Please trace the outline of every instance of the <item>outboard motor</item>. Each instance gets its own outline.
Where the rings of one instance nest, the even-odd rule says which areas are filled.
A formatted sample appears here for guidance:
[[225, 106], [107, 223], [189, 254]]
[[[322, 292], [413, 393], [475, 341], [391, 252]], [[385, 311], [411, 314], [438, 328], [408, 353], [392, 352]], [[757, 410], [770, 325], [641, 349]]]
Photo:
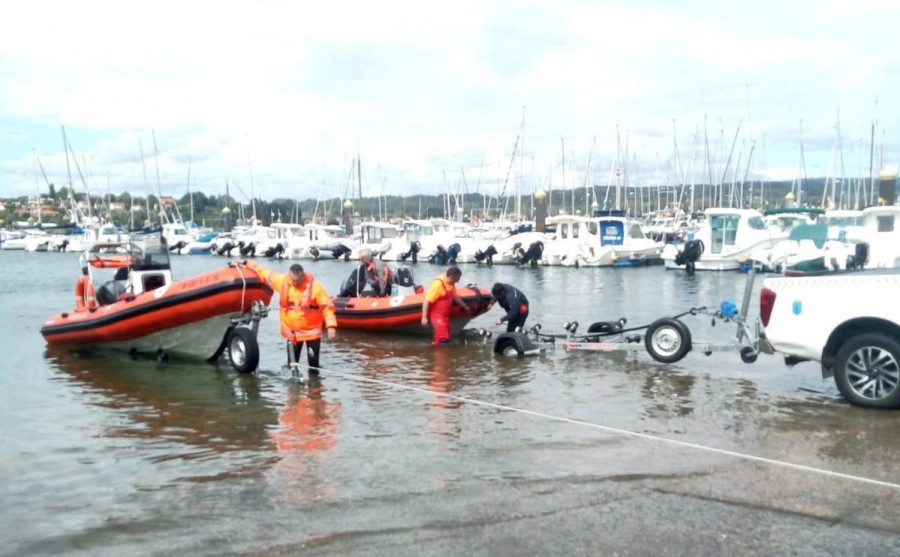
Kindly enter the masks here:
[[461, 249], [460, 244], [456, 243], [451, 244], [447, 250], [447, 259], [448, 263], [453, 264], [457, 264], [457, 257]]
[[442, 245], [438, 245], [436, 251], [431, 255], [429, 259], [431, 263], [439, 265], [443, 265], [447, 263], [448, 257], [447, 251]]
[[255, 244], [252, 242], [247, 245], [243, 245], [243, 242], [239, 242], [240, 250], [240, 254], [243, 256], [255, 256], [255, 250], [256, 252]]
[[519, 248], [519, 255], [518, 260], [519, 264], [523, 266], [527, 264], [533, 267], [537, 266], [542, 254], [544, 247], [542, 242], [538, 241], [532, 243], [526, 252]]
[[317, 261], [320, 255], [320, 254], [319, 250], [315, 247], [311, 247], [309, 250], [309, 255], [314, 259], [312, 260]]
[[409, 266], [398, 266], [396, 274], [396, 283], [399, 294], [411, 294], [415, 292], [416, 287], [415, 287], [413, 271]]
[[351, 253], [351, 249], [343, 244], [339, 244], [337, 247], [331, 250], [334, 258], [337, 259], [343, 256], [345, 261], [349, 261], [349, 254]]
[[869, 244], [865, 242], [860, 242], [855, 245], [855, 251], [854, 255], [848, 256], [846, 267], [849, 270], [858, 268], [863, 269], [869, 258]]
[[185, 241], [178, 241], [177, 243], [173, 245], [168, 248], [168, 251], [173, 252], [179, 252], [179, 254], [181, 249], [183, 249], [187, 245]]
[[341, 284], [341, 289], [338, 295], [340, 297], [357, 297], [365, 286], [365, 265], [360, 265], [350, 273], [349, 277]]
[[414, 241], [410, 243], [409, 250], [399, 256], [399, 261], [405, 261], [406, 259], [411, 257], [413, 263], [417, 263], [417, 259], [418, 254], [421, 249], [421, 245], [418, 241]]
[[226, 242], [225, 244], [216, 250], [216, 255], [224, 255], [231, 256], [231, 251], [236, 247], [237, 247], [234, 243], [230, 242]]
[[272, 258], [277, 256], [280, 257], [284, 253], [285, 249], [281, 243], [278, 243], [274, 246], [266, 249], [264, 253], [265, 257]]
[[685, 243], [683, 249], [677, 253], [674, 262], [678, 265], [684, 265], [687, 272], [689, 273], [693, 273], [695, 269], [695, 264], [703, 254], [705, 246], [701, 240], [693, 240]]
[[492, 266], [493, 262], [492, 257], [498, 253], [494, 245], [490, 244], [485, 250], [478, 250], [474, 256], [474, 259], [479, 263], [485, 263], [489, 266]]
[[69, 239], [64, 239], [56, 248], [57, 251], [66, 251], [66, 249], [69, 243]]

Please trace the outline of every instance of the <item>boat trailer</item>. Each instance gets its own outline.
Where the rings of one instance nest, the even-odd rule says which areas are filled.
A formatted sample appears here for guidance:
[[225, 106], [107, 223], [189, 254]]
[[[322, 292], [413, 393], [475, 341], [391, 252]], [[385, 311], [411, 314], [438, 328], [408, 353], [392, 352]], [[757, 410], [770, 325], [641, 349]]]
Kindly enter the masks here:
[[[682, 360], [690, 351], [698, 351], [708, 356], [715, 352], [738, 352], [744, 363], [754, 363], [760, 352], [772, 353], [761, 329], [759, 318], [750, 319], [748, 313], [755, 272], [750, 269], [740, 311], [733, 301], [723, 301], [717, 309], [694, 307], [678, 315], [660, 318], [646, 325], [627, 327], [628, 320], [623, 317], [615, 321], [592, 322], [585, 333], [578, 333], [579, 324], [576, 320], [563, 323], [563, 333], [543, 333], [541, 324], [536, 324], [526, 331], [521, 330], [498, 335], [494, 341], [493, 353], [514, 357], [540, 355], [548, 347], [560, 347], [568, 351], [599, 351], [603, 352], [638, 351], [643, 347], [656, 362], [673, 363]], [[718, 322], [735, 324], [735, 333], [730, 341], [721, 344], [694, 341], [690, 328], [680, 319], [686, 315], [711, 317], [711, 327]], [[480, 333], [486, 343], [494, 336], [490, 331], [481, 328]]]

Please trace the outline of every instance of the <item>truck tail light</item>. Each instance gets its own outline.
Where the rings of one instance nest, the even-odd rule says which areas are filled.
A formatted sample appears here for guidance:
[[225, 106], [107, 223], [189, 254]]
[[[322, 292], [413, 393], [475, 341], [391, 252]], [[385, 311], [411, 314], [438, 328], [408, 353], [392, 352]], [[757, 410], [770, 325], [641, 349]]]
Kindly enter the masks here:
[[776, 298], [776, 292], [767, 288], [763, 288], [760, 293], [760, 315], [762, 323], [765, 328], [769, 322]]

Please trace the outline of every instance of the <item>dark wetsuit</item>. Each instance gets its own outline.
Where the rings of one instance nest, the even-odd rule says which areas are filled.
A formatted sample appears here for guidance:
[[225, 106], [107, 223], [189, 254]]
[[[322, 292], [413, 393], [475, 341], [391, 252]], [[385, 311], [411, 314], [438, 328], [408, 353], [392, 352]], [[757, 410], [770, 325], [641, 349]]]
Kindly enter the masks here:
[[527, 297], [519, 290], [513, 286], [508, 284], [504, 284], [505, 290], [505, 296], [501, 299], [497, 300], [498, 305], [508, 312], [506, 315], [499, 320], [507, 322], [507, 332], [513, 332], [518, 326], [523, 328], [529, 313], [529, 303]]

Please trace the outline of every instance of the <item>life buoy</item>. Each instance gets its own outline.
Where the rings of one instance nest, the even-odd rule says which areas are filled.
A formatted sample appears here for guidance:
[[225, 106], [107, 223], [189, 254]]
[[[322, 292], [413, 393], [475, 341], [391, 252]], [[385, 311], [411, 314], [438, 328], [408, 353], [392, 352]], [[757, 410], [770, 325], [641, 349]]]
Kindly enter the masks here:
[[83, 311], [91, 308], [96, 307], [95, 291], [92, 283], [90, 279], [87, 275], [81, 275], [76, 283], [75, 300], [76, 311]]
[[96, 268], [118, 268], [127, 267], [132, 264], [132, 260], [130, 256], [102, 257], [98, 255], [95, 255], [89, 259], [90, 265]]

